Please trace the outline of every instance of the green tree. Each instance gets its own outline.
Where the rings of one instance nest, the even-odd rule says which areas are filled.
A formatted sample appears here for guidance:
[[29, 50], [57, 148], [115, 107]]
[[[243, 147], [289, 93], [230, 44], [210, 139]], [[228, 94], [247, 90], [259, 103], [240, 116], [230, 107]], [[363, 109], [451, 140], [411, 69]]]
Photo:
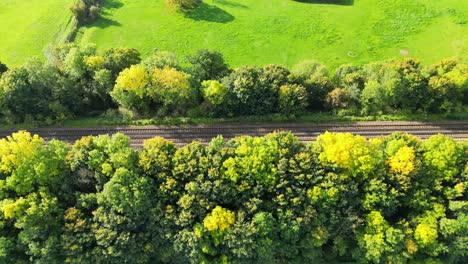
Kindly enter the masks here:
[[305, 87], [308, 93], [308, 105], [309, 109], [314, 110], [318, 110], [323, 109], [325, 105], [326, 95], [333, 90], [333, 84], [329, 79], [329, 75], [328, 71], [325, 66], [317, 62], [313, 61], [305, 61], [293, 67], [291, 78], [292, 81]]
[[120, 105], [129, 109], [134, 110], [141, 113], [149, 113], [151, 109], [152, 103], [151, 99], [148, 95], [148, 91], [150, 84], [150, 76], [147, 70], [143, 66], [139, 65], [134, 65], [129, 68], [122, 71], [117, 78], [116, 83], [111, 94], [112, 98]]
[[4, 72], [8, 71], [8, 67], [3, 63], [0, 61], [0, 74], [1, 76]]
[[282, 85], [279, 90], [279, 111], [284, 114], [289, 115], [297, 115], [303, 112], [306, 108], [308, 104], [307, 91], [303, 86], [299, 85]]
[[0, 80], [0, 98], [2, 98], [4, 110], [10, 121], [17, 122], [22, 122], [26, 120], [45, 120], [46, 118], [55, 119], [62, 119], [70, 115], [67, 107], [61, 104], [60, 100], [61, 96], [60, 91], [60, 86], [57, 82], [56, 78], [57, 74], [50, 66], [45, 65], [38, 60], [34, 59], [26, 62], [22, 67], [13, 69], [3, 74]]
[[102, 55], [104, 59], [104, 67], [111, 71], [113, 78], [116, 79], [119, 73], [123, 70], [133, 65], [141, 63], [140, 53], [136, 49], [130, 48], [111, 48], [104, 51]]
[[159, 103], [163, 108], [159, 110], [161, 114], [168, 114], [166, 113], [179, 114], [184, 113], [187, 109], [197, 103], [197, 91], [192, 87], [186, 74], [173, 68], [166, 67], [162, 69], [155, 68], [151, 74], [151, 88], [148, 90], [147, 95], [152, 98], [153, 101]]
[[188, 71], [194, 78], [197, 82], [201, 82], [207, 80], [217, 80], [229, 74], [230, 70], [221, 53], [216, 51], [212, 51], [205, 49], [200, 49], [191, 55], [187, 56], [187, 60], [190, 64]]
[[169, 67], [174, 68], [179, 70], [181, 68], [179, 60], [175, 54], [170, 52], [164, 51], [155, 51], [154, 53], [144, 59], [141, 63], [149, 71], [153, 70], [153, 69], [157, 68], [161, 69], [165, 67]]
[[166, 4], [167, 3], [171, 6], [180, 9], [192, 9], [196, 7], [203, 2], [201, 1], [203, 0], [166, 0]]

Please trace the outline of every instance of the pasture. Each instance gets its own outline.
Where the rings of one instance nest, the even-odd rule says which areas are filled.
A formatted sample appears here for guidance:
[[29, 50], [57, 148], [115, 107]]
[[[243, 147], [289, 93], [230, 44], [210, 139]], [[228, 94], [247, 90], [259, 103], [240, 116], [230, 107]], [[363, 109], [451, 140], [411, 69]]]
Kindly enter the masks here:
[[96, 43], [100, 49], [121, 46], [137, 48], [146, 56], [156, 49], [172, 51], [182, 56], [201, 48], [207, 48], [221, 51], [232, 66], [247, 64], [259, 64], [277, 63], [290, 66], [304, 60], [316, 59], [332, 68], [344, 63], [358, 63], [409, 56], [421, 59], [425, 63], [431, 63], [446, 57], [456, 57], [466, 60], [468, 56], [468, 6], [464, 0], [423, 1], [419, 0], [336, 0], [328, 4], [321, 0], [205, 0], [203, 4], [195, 10], [185, 14], [176, 12], [166, 5], [164, 0], [155, 1], [141, 0], [107, 0], [103, 18], [81, 30], [76, 41], [84, 43]]
[[11, 66], [19, 66], [27, 57], [36, 56], [43, 57], [43, 53], [47, 45], [63, 35], [71, 16], [69, 8], [75, 0], [0, 0], [0, 60]]

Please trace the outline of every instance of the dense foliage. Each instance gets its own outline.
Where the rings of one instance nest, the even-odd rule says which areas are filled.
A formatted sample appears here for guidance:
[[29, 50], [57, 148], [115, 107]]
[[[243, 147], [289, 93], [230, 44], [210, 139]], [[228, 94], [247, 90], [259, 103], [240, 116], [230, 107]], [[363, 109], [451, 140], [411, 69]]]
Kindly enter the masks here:
[[156, 51], [142, 61], [138, 50], [126, 48], [114, 48], [98, 53], [94, 45], [79, 46], [75, 44], [65, 44], [54, 48], [48, 62], [43, 63], [36, 59], [27, 61], [23, 66], [9, 69], [0, 65], [0, 71], [6, 71], [0, 77], [0, 112], [4, 120], [11, 122], [21, 122], [35, 120], [46, 120], [50, 122], [96, 113], [119, 108], [120, 113], [129, 117], [176, 116], [197, 116], [222, 117], [279, 113], [286, 116], [296, 116], [307, 111], [332, 111], [337, 114], [370, 115], [401, 113], [433, 113], [444, 114], [463, 111], [468, 106], [468, 65], [449, 58], [424, 68], [417, 60], [409, 58], [372, 63], [360, 66], [347, 64], [338, 67], [333, 75], [320, 63], [307, 60], [290, 70], [280, 65], [246, 66], [231, 70], [218, 51], [200, 50], [182, 60], [170, 52]]
[[356, 260], [361, 263], [404, 263], [409, 260], [425, 263], [466, 263], [468, 259], [468, 191], [468, 142], [461, 143], [442, 135], [434, 136], [423, 142], [411, 135], [397, 134], [368, 141], [359, 135], [325, 133], [313, 144], [305, 145], [289, 132], [274, 133], [260, 138], [239, 137], [226, 142], [219, 136], [206, 146], [196, 142], [181, 148], [162, 138], [146, 140], [141, 151], [132, 150], [127, 137], [121, 134], [110, 136], [84, 137], [71, 146], [59, 141], [44, 142], [43, 138], [20, 131], [0, 141], [0, 262], [5, 263], [210, 263], [318, 263]]

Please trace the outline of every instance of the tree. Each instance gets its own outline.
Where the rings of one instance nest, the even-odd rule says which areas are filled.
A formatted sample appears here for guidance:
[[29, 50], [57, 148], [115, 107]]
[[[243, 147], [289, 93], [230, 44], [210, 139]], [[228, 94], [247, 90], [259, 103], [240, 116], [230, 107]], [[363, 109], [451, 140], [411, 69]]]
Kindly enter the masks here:
[[121, 71], [133, 65], [140, 63], [141, 59], [138, 50], [131, 48], [111, 48], [104, 51], [103, 55], [104, 59], [104, 67], [109, 70], [110, 70], [114, 78], [115, 79]]
[[279, 109], [281, 113], [288, 115], [296, 115], [302, 113], [306, 108], [308, 103], [307, 98], [307, 91], [303, 86], [299, 85], [282, 85], [279, 90]]
[[166, 0], [166, 4], [167, 3], [171, 6], [180, 9], [192, 9], [196, 7], [203, 2], [201, 1], [203, 0]]
[[64, 119], [70, 115], [69, 111], [66, 106], [61, 104], [60, 98], [62, 97], [62, 92], [56, 78], [57, 74], [52, 67], [48, 66], [37, 60], [29, 60], [22, 67], [13, 69], [3, 74], [0, 80], [0, 96], [5, 112], [4, 112], [12, 122], [21, 122], [28, 120]]
[[219, 106], [223, 104], [226, 100], [228, 93], [228, 91], [224, 85], [219, 82], [215, 80], [212, 80], [208, 81], [203, 81], [201, 84], [202, 88], [202, 92], [204, 99], [211, 103], [214, 106]]
[[350, 100], [349, 95], [344, 89], [340, 88], [336, 88], [331, 91], [331, 92], [327, 94], [326, 101], [328, 108], [334, 110], [343, 109], [347, 107], [349, 103]]
[[169, 52], [165, 51], [157, 51], [152, 54], [144, 59], [141, 64], [146, 67], [147, 71], [151, 71], [156, 68], [162, 69], [165, 67], [169, 67], [174, 68], [180, 70], [181, 66], [179, 60], [174, 53]]
[[162, 106], [162, 113], [168, 114], [166, 113], [178, 114], [183, 113], [191, 106], [196, 105], [197, 95], [196, 90], [192, 87], [186, 74], [173, 68], [166, 67], [162, 69], [154, 69], [151, 75], [151, 89], [148, 90], [148, 95], [152, 98], [154, 102], [159, 102]]
[[140, 65], [134, 65], [129, 68], [122, 71], [117, 78], [116, 83], [112, 92], [111, 93], [111, 97], [120, 105], [129, 109], [137, 111], [141, 113], [149, 113], [151, 109], [152, 103], [151, 99], [148, 95], [148, 91], [150, 84], [150, 75], [144, 67]]
[[307, 91], [308, 95], [308, 105], [309, 109], [318, 110], [323, 109], [325, 105], [326, 95], [333, 90], [333, 85], [329, 79], [328, 70], [321, 64], [317, 62], [313, 61], [306, 61], [297, 65], [293, 68], [291, 78], [292, 82], [299, 84], [305, 87]]
[[3, 63], [0, 61], [0, 77], [4, 72], [8, 71], [8, 67]]
[[[60, 237], [64, 204], [71, 201], [72, 197], [65, 159], [70, 147], [63, 142], [53, 141], [43, 146], [43, 139], [36, 135], [32, 136], [26, 132], [20, 132], [0, 141], [0, 154], [1, 158], [0, 165], [1, 184], [0, 191], [1, 195], [0, 220], [0, 240], [5, 243], [0, 258], [13, 259], [17, 261], [28, 260], [40, 263], [57, 263], [61, 261], [60, 246]], [[16, 236], [13, 241], [11, 235]]]
[[100, 13], [101, 9], [100, 7], [103, 1], [104, 0], [81, 0], [70, 7], [71, 12], [73, 13], [78, 25], [83, 25], [94, 21], [98, 18], [100, 17]]
[[105, 58], [96, 53], [96, 46], [91, 44], [80, 46], [68, 43], [54, 47], [51, 58], [49, 58], [50, 63], [57, 69], [60, 74], [59, 80], [63, 91], [66, 95], [61, 98], [62, 102], [70, 108], [74, 114], [79, 115], [87, 114], [92, 111], [102, 111], [115, 106], [109, 94], [115, 82], [115, 77], [113, 77], [109, 69], [105, 69]]
[[445, 112], [443, 113], [454, 111], [460, 108], [460, 105], [464, 103], [463, 99], [468, 90], [468, 72], [467, 67], [452, 59], [447, 59], [433, 65], [426, 69], [426, 73], [428, 76], [428, 91], [429, 95], [425, 102], [425, 107], [432, 112]]
[[222, 84], [228, 89], [228, 100], [226, 106], [226, 111], [228, 115], [244, 115], [253, 114], [257, 115], [271, 113], [277, 111], [278, 99], [278, 91], [280, 86], [286, 83], [287, 71], [284, 71], [283, 68], [274, 66], [267, 66], [263, 68], [253, 67], [241, 67], [222, 80]]
[[158, 209], [154, 207], [153, 181], [149, 178], [140, 176], [135, 172], [129, 171], [124, 168], [117, 168], [115, 172], [104, 186], [101, 192], [96, 195], [98, 208], [93, 212], [96, 227], [94, 230], [99, 253], [103, 255], [104, 258], [112, 263], [133, 262], [149, 262], [151, 254], [158, 249], [153, 243], [151, 228], [153, 224], [151, 211]]
[[218, 80], [223, 77], [227, 75], [230, 71], [229, 66], [225, 62], [222, 54], [216, 51], [212, 51], [205, 49], [200, 49], [191, 55], [187, 56], [187, 60], [191, 65], [188, 71], [199, 82], [207, 80]]

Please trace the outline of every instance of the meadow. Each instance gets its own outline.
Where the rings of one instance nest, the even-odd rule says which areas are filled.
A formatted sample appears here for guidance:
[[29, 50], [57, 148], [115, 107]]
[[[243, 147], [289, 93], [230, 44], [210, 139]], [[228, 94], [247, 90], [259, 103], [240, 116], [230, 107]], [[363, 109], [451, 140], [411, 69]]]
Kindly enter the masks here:
[[18, 66], [23, 63], [25, 59], [34, 56], [43, 57], [43, 54], [48, 44], [61, 37], [66, 29], [67, 24], [71, 18], [71, 14], [69, 8], [75, 0], [0, 0], [0, 60], [10, 66]]
[[423, 1], [419, 0], [338, 0], [328, 4], [320, 0], [207, 0], [194, 11], [187, 13], [177, 13], [161, 1], [108, 0], [105, 6], [103, 18], [81, 30], [76, 41], [83, 43], [96, 43], [100, 49], [121, 46], [136, 48], [146, 56], [157, 49], [171, 51], [183, 56], [201, 48], [207, 48], [221, 51], [232, 66], [247, 64], [261, 65], [275, 63], [290, 66], [304, 60], [317, 60], [332, 68], [344, 63], [363, 63], [371, 61], [409, 56], [421, 59], [423, 63], [431, 63], [446, 57], [456, 57], [465, 61], [468, 57], [468, 6], [464, 0]]

